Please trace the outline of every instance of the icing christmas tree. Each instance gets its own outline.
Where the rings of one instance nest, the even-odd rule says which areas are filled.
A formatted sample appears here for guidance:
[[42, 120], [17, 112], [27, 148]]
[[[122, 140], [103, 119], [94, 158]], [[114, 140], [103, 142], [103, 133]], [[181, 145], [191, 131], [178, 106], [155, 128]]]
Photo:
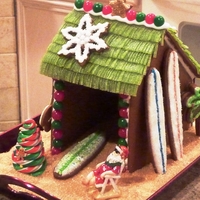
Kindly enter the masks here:
[[16, 150], [14, 150], [12, 155], [13, 165], [14, 167], [17, 171], [35, 176], [41, 175], [44, 171], [46, 167], [46, 159], [44, 155], [44, 149], [42, 139], [40, 132], [40, 130], [36, 123], [33, 119], [29, 119], [24, 122], [24, 123], [22, 127], [20, 127], [20, 131], [17, 139]]

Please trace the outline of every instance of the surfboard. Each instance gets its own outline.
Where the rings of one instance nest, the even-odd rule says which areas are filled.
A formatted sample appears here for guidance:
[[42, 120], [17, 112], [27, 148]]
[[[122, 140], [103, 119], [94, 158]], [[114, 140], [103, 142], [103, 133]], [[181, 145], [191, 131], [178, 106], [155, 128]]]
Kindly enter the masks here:
[[147, 126], [149, 142], [150, 147], [152, 155], [152, 163], [154, 167], [156, 173], [163, 174], [166, 172], [167, 159], [166, 146], [166, 141], [165, 120], [164, 111], [163, 98], [163, 94], [160, 76], [159, 71], [153, 68], [147, 76], [147, 86], [146, 84], [147, 93], [146, 91], [147, 97], [146, 109], [147, 111]]
[[105, 144], [107, 140], [105, 134], [97, 131], [91, 134], [79, 142], [67, 153], [63, 156], [57, 165], [54, 169], [54, 177], [58, 179], [66, 179], [75, 175], [76, 174], [83, 168], [101, 151]]
[[174, 160], [180, 160], [183, 156], [183, 133], [182, 114], [182, 110], [181, 95], [180, 88], [179, 69], [178, 56], [176, 52], [174, 51], [170, 51], [167, 57], [168, 58], [167, 65], [165, 68], [165, 75], [164, 80], [166, 80], [166, 84], [165, 93], [165, 107], [167, 107], [166, 114], [167, 131], [171, 153]]

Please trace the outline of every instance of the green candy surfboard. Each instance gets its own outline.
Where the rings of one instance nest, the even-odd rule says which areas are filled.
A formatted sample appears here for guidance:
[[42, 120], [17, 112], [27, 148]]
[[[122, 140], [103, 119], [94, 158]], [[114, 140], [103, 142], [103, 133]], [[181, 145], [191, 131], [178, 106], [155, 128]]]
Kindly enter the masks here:
[[76, 174], [83, 168], [101, 151], [104, 146], [106, 142], [106, 135], [100, 132], [94, 132], [76, 144], [68, 153], [64, 155], [60, 161], [54, 169], [54, 177], [58, 179], [66, 179]]

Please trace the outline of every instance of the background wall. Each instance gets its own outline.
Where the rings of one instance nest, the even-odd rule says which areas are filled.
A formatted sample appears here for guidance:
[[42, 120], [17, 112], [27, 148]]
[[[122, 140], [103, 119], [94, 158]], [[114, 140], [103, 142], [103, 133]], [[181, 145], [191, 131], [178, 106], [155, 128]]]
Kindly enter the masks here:
[[9, 129], [19, 123], [19, 97], [18, 80], [17, 65], [16, 42], [15, 19], [14, 0], [0, 0], [0, 57], [0, 131], [4, 131]]
[[142, 11], [145, 13], [154, 13], [157, 15], [162, 15], [169, 24], [178, 28], [179, 24], [184, 21], [199, 23], [200, 0], [145, 0], [147, 1], [142, 1]]

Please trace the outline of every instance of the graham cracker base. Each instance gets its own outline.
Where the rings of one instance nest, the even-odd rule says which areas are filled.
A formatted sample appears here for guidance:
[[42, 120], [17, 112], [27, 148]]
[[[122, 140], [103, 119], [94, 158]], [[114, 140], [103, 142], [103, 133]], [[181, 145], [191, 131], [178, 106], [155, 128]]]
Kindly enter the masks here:
[[[45, 148], [47, 163], [47, 167], [45, 171], [41, 176], [37, 177], [33, 177], [29, 175], [23, 174], [15, 170], [12, 165], [12, 151], [16, 148], [14, 147], [8, 152], [0, 154], [0, 173], [6, 175], [14, 176], [26, 182], [28, 182], [37, 186], [49, 193], [63, 200], [89, 200], [93, 199], [87, 192], [87, 187], [81, 184], [82, 179], [92, 170], [94, 169], [97, 163], [104, 161], [109, 153], [113, 151], [115, 144], [109, 141], [104, 148], [97, 157], [82, 170], [78, 174], [71, 178], [64, 180], [59, 180], [54, 178], [53, 173], [54, 168], [56, 165], [69, 149], [67, 149], [63, 152], [61, 154], [52, 156], [50, 153], [50, 133], [42, 132], [42, 135]], [[122, 178], [119, 180], [118, 185], [122, 193], [118, 199], [121, 200], [142, 200], [146, 199], [154, 193], [186, 167], [192, 162], [199, 156], [199, 152], [200, 140], [195, 134], [193, 127], [192, 126], [189, 130], [184, 132], [184, 155], [183, 159], [179, 161], [175, 161], [170, 158], [170, 153], [168, 149], [167, 173], [163, 175], [155, 173], [151, 163], [150, 164], [132, 173], [126, 172], [122, 174]], [[24, 189], [13, 186], [14, 189], [20, 190], [24, 191]]]

